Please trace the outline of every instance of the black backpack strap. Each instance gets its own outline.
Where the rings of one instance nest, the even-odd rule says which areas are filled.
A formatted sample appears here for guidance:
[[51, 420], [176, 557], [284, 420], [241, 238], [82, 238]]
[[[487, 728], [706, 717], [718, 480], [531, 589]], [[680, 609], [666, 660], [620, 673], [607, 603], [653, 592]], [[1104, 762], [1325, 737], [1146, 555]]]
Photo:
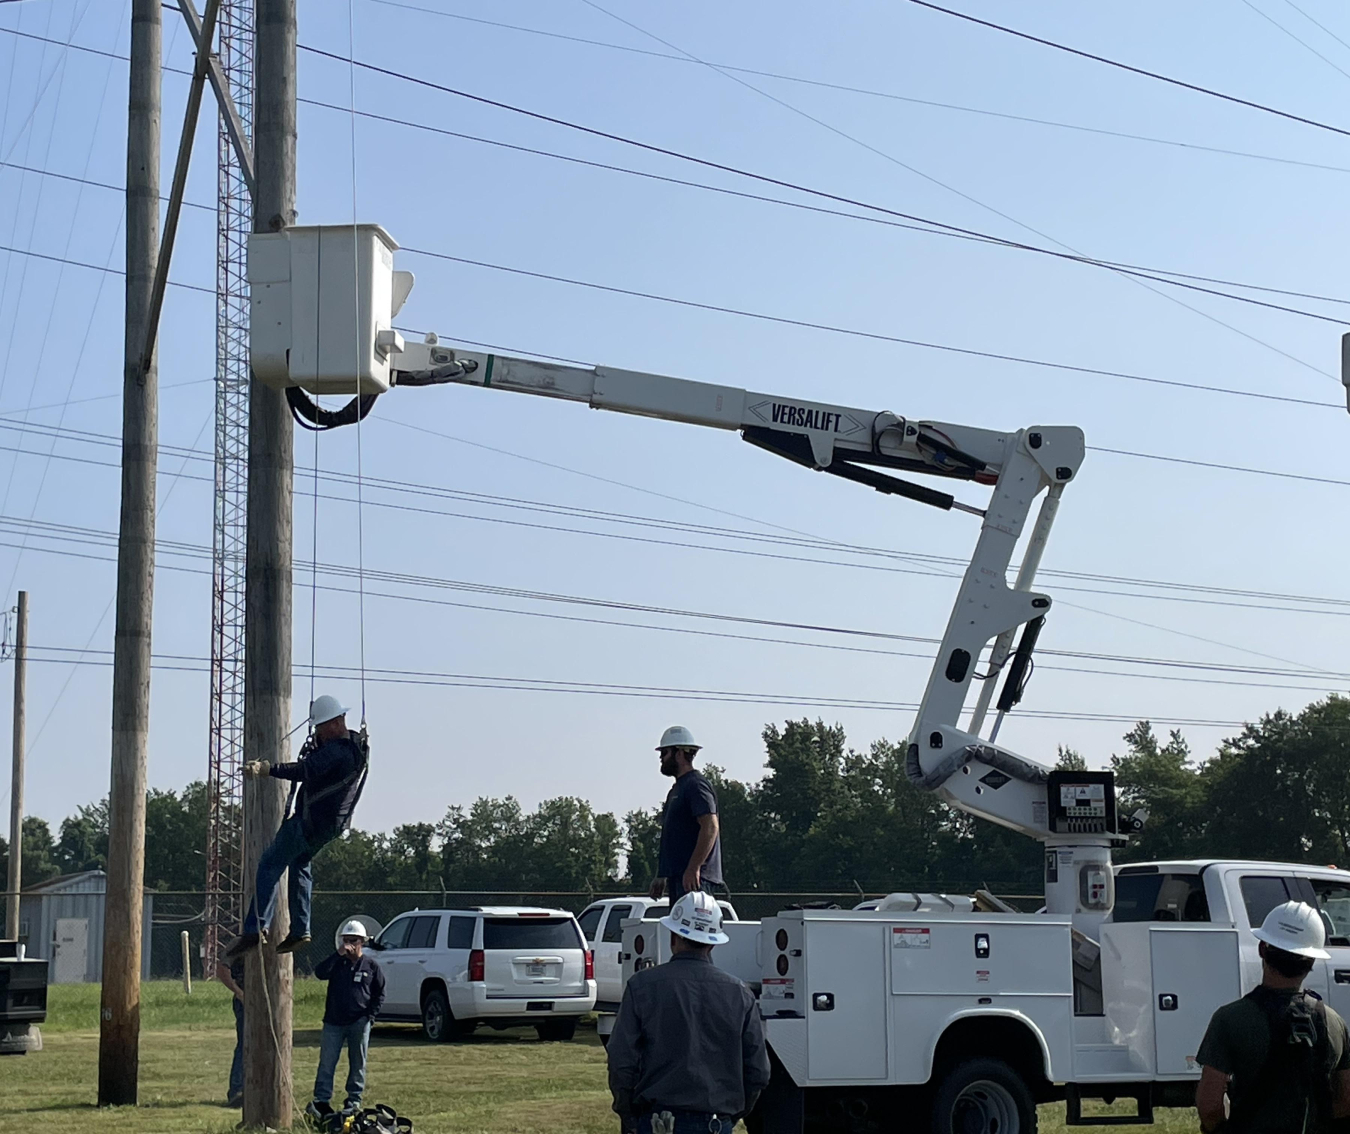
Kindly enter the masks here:
[[[1311, 1134], [1324, 1128], [1331, 1117], [1330, 1050], [1326, 1009], [1320, 999], [1302, 989], [1288, 1000], [1273, 997], [1259, 986], [1245, 996], [1261, 1009], [1269, 1029], [1269, 1047], [1266, 1060], [1256, 1078], [1242, 1090], [1243, 1112], [1225, 1126], [1237, 1133], [1245, 1128], [1271, 1099], [1288, 1091], [1296, 1083], [1308, 1101], [1301, 1129], [1302, 1134]], [[1293, 1033], [1305, 1028], [1309, 1034], [1303, 1040]]]

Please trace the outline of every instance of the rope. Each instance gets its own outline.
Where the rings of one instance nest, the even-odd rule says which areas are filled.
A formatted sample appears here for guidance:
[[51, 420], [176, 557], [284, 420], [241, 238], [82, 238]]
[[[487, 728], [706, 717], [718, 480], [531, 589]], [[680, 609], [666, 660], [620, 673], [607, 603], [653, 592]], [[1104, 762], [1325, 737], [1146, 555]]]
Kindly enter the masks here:
[[[361, 704], [361, 732], [366, 730], [366, 673], [364, 619], [364, 570], [362, 416], [358, 416], [356, 424], [357, 487], [358, 613], [359, 653]], [[354, 284], [359, 278], [357, 186], [354, 33], [354, 0], [348, 0], [349, 66], [349, 104], [354, 286], [358, 286], [358, 311], [359, 307], [359, 285]], [[355, 395], [359, 402], [361, 395], [359, 372], [360, 351], [359, 328], [354, 327], [354, 358], [358, 365], [355, 369]]]

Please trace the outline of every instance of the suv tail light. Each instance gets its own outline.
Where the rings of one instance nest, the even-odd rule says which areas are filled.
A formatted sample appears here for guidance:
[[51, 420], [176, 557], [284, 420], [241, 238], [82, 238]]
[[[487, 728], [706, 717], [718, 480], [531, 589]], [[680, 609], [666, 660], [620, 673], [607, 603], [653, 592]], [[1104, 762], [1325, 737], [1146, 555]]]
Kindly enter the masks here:
[[468, 978], [471, 982], [483, 981], [485, 977], [485, 955], [483, 950], [477, 948], [469, 953]]
[[590, 981], [594, 979], [594, 954], [592, 950], [585, 951], [584, 979]]

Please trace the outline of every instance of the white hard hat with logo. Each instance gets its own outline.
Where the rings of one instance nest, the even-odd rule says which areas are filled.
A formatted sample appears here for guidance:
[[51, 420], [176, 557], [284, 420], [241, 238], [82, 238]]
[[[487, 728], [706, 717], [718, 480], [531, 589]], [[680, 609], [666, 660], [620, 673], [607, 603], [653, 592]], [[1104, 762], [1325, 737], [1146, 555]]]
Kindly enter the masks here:
[[350, 937], [359, 937], [365, 940], [369, 938], [369, 934], [362, 922], [355, 919], [352, 919], [343, 924], [339, 932], [339, 936], [343, 938]]
[[381, 923], [373, 917], [363, 914], [357, 914], [348, 917], [339, 925], [334, 935], [334, 946], [339, 949], [342, 945], [344, 936], [360, 936], [367, 942], [371, 941], [377, 937], [381, 931]]
[[668, 748], [685, 748], [697, 750], [701, 748], [694, 739], [689, 729], [683, 726], [671, 726], [665, 730], [657, 747], [658, 751]]
[[730, 938], [722, 930], [722, 911], [715, 899], [704, 891], [693, 891], [682, 896], [675, 904], [668, 915], [659, 922], [675, 934], [700, 944], [715, 945], [726, 943]]
[[338, 699], [330, 695], [324, 694], [315, 699], [311, 704], [311, 709], [308, 723], [311, 728], [343, 716], [349, 711], [348, 707], [343, 706]]
[[1329, 959], [1330, 955], [1324, 948], [1325, 930], [1320, 914], [1306, 903], [1290, 901], [1273, 908], [1253, 935], [1259, 940], [1276, 949], [1307, 958], [1322, 960]]

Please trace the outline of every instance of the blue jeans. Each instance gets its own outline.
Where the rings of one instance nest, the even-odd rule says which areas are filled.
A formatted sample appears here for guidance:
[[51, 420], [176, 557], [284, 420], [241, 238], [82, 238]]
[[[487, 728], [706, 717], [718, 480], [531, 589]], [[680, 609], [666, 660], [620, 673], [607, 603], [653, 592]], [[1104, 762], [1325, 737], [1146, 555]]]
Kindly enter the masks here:
[[260, 921], [257, 912], [259, 897], [263, 899], [261, 926], [270, 928], [275, 910], [277, 887], [282, 874], [289, 870], [288, 889], [290, 920], [290, 934], [297, 937], [309, 935], [312, 891], [311, 861], [314, 851], [305, 839], [300, 818], [296, 815], [284, 821], [274, 838], [260, 858], [257, 873], [255, 894], [250, 903], [243, 929], [245, 935], [259, 932]]
[[[733, 1120], [728, 1118], [713, 1119], [709, 1116], [699, 1116], [681, 1112], [676, 1115], [674, 1134], [730, 1134], [733, 1129]], [[638, 1119], [638, 1134], [652, 1134], [652, 1115], [644, 1115]]]
[[232, 997], [232, 1006], [235, 1018], [236, 1042], [230, 1072], [227, 1099], [233, 1100], [242, 1096], [244, 1083], [243, 1066], [243, 1038], [244, 1004], [236, 997]]
[[346, 1083], [345, 1109], [359, 1107], [365, 1087], [366, 1067], [371, 1021], [368, 1017], [349, 1025], [336, 1025], [324, 1023], [322, 1027], [319, 1064], [314, 1087], [314, 1102], [319, 1103], [331, 1103], [337, 1064], [343, 1047], [347, 1047], [349, 1068]]

